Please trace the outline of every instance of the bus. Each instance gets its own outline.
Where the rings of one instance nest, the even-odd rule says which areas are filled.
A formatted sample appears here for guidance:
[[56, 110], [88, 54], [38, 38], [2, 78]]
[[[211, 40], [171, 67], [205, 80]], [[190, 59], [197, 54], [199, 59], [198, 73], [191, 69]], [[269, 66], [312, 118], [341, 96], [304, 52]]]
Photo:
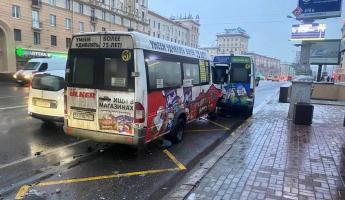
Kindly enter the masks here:
[[214, 57], [213, 62], [214, 67], [212, 67], [213, 75], [213, 82], [217, 88], [221, 90], [223, 94], [223, 96], [218, 103], [218, 111], [225, 113], [243, 112], [250, 115], [253, 113], [254, 102], [255, 96], [255, 88], [256, 84], [255, 73], [254, 65], [250, 56], [219, 55]]
[[68, 53], [68, 59], [66, 69], [66, 74], [64, 130], [66, 134], [101, 142], [124, 144], [136, 146], [141, 146], [164, 135], [174, 143], [180, 142], [183, 137], [183, 132], [186, 124], [204, 115], [215, 111], [218, 99], [222, 96], [221, 91], [211, 84], [210, 69], [210, 60], [206, 52], [160, 39], [136, 32], [100, 32], [73, 35], [72, 43]]

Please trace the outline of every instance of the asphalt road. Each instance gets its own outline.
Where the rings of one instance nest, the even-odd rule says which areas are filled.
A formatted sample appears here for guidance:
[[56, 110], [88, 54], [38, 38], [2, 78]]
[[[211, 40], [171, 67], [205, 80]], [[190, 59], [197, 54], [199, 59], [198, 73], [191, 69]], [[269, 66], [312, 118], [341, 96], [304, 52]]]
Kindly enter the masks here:
[[[23, 199], [113, 199], [116, 195], [116, 199], [158, 199], [167, 192], [173, 185], [177, 181], [203, 157], [226, 137], [231, 137], [230, 132], [240, 125], [245, 119], [238, 117], [218, 118], [214, 121], [210, 121], [204, 118], [189, 124], [183, 142], [166, 150], [161, 147], [162, 141], [158, 141], [152, 144], [144, 151], [137, 155], [133, 149], [120, 145], [101, 144], [86, 140], [82, 140], [65, 135], [60, 127], [50, 126], [45, 125], [39, 120], [34, 119], [28, 116], [26, 107], [28, 91], [27, 87], [19, 87], [15, 85], [0, 83], [0, 199], [13, 199], [22, 195]], [[286, 83], [275, 83], [262, 81], [256, 91], [256, 98], [255, 105], [259, 108], [269, 96], [276, 95], [277, 88]]]

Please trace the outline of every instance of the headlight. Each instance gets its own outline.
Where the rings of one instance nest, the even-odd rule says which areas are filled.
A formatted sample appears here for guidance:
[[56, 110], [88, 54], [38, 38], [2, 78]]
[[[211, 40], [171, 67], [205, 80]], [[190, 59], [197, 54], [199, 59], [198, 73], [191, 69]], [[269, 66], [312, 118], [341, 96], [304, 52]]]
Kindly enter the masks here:
[[23, 77], [26, 79], [31, 79], [32, 77], [32, 75], [30, 74], [28, 74]]
[[16, 73], [15, 75], [14, 73], [13, 78], [16, 79], [17, 77]]

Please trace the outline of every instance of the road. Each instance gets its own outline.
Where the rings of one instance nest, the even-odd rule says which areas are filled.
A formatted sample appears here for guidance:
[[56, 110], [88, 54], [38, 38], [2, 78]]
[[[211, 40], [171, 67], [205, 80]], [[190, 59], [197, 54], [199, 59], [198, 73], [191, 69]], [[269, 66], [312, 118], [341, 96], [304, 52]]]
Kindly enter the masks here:
[[[0, 83], [0, 199], [13, 199], [22, 195], [23, 199], [111, 199], [115, 196], [119, 199], [158, 199], [165, 194], [173, 185], [177, 181], [205, 155], [227, 137], [232, 137], [229, 133], [241, 124], [245, 119], [238, 117], [223, 118], [219, 117], [213, 122], [205, 118], [196, 121], [189, 125], [183, 142], [166, 150], [161, 149], [161, 141], [150, 144], [146, 150], [137, 155], [134, 150], [126, 146], [103, 144], [71, 137], [64, 134], [61, 127], [45, 125], [39, 120], [34, 119], [28, 116], [26, 106], [27, 102], [28, 88], [14, 85]], [[286, 83], [275, 83], [262, 81], [256, 91], [256, 98], [255, 105], [259, 108], [269, 96], [276, 95], [277, 88]]]

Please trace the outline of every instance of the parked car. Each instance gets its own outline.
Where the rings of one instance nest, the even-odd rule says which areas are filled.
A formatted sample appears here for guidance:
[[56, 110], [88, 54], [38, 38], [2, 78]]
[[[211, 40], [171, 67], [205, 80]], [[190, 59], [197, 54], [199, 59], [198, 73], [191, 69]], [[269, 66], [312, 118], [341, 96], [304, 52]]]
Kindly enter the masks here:
[[278, 83], [279, 79], [279, 76], [274, 76], [272, 79], [272, 81], [277, 81]]
[[64, 89], [65, 83], [64, 79], [65, 75], [65, 70], [56, 70], [52, 71], [35, 74], [30, 85], [29, 99], [28, 106], [28, 113], [31, 117], [39, 119], [45, 122], [63, 122], [64, 116]]
[[18, 84], [23, 85], [30, 82], [32, 79], [34, 74], [41, 72], [44, 72], [56, 70], [64, 70], [66, 67], [66, 59], [54, 58], [34, 58], [29, 60], [22, 70], [17, 71], [13, 76], [14, 79]]

